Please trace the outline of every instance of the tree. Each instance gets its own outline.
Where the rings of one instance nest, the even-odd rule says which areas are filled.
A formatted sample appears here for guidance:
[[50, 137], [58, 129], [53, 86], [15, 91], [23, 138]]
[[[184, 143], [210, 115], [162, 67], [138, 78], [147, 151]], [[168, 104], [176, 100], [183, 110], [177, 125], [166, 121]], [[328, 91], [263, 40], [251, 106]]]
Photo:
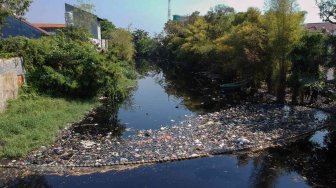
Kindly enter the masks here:
[[[298, 100], [299, 94], [301, 97], [301, 104], [303, 101], [303, 88], [310, 88], [316, 94], [322, 89], [323, 83], [323, 75], [320, 71], [320, 66], [325, 65], [327, 62], [328, 55], [327, 54], [327, 47], [326, 42], [327, 37], [320, 33], [310, 33], [306, 32], [303, 36], [299, 42], [295, 45], [293, 50], [291, 54], [292, 58], [292, 72], [290, 81], [292, 88], [292, 104], [298, 104]], [[310, 98], [313, 99], [317, 97], [317, 96]]]
[[68, 26], [57, 32], [58, 35], [62, 35], [70, 40], [72, 40], [84, 42], [89, 42], [92, 37], [92, 34], [88, 32], [85, 28], [78, 27]]
[[13, 14], [17, 16], [23, 16], [28, 9], [30, 5], [32, 2], [32, 0], [0, 0], [1, 7], [1, 11], [4, 11]]
[[118, 59], [113, 63], [107, 58], [105, 53], [99, 53], [89, 39], [89, 34], [82, 28], [71, 27], [65, 30], [59, 31], [56, 35], [44, 37], [37, 39], [30, 39], [22, 37], [16, 37], [3, 40], [0, 43], [0, 51], [9, 53], [21, 56], [24, 60], [24, 65], [27, 72], [26, 77], [30, 87], [45, 94], [59, 95], [63, 95], [71, 97], [88, 97], [105, 96], [110, 98], [112, 102], [123, 99], [128, 96], [130, 87], [134, 84], [133, 80], [136, 76], [133, 67], [129, 64]]
[[332, 35], [329, 35], [328, 38], [327, 42], [327, 46], [329, 47], [327, 50], [328, 58], [329, 56], [326, 66], [329, 67], [336, 67], [336, 52], [335, 54], [336, 50], [336, 36]]
[[183, 60], [185, 62], [190, 62], [194, 63], [205, 62], [209, 61], [209, 52], [211, 52], [213, 46], [211, 41], [209, 40], [208, 33], [208, 26], [207, 22], [204, 17], [199, 15], [199, 12], [195, 12], [187, 19], [189, 20], [181, 22], [179, 21], [169, 21], [166, 25], [165, 30], [167, 33], [167, 47], [170, 51], [170, 56], [172, 56], [179, 60]]
[[220, 37], [222, 35], [230, 29], [232, 25], [231, 23], [233, 20], [235, 12], [233, 8], [225, 5], [218, 5], [213, 8], [205, 15], [205, 19], [209, 25], [208, 28], [209, 37], [213, 39]]
[[138, 29], [133, 32], [133, 39], [135, 47], [137, 57], [149, 57], [152, 55], [154, 46], [154, 41], [149, 37], [149, 33], [143, 30], [139, 29]]
[[0, 0], [0, 25], [3, 25], [4, 23], [4, 18], [10, 15], [21, 16], [23, 16], [28, 9], [29, 7], [32, 2], [32, 0]]
[[101, 24], [102, 38], [107, 39], [109, 44], [108, 57], [112, 62], [125, 61], [129, 61], [127, 62], [133, 61], [134, 53], [135, 55], [135, 50], [133, 42], [133, 37], [132, 33], [128, 30], [119, 28], [116, 27], [113, 23], [106, 19], [101, 20]]
[[185, 59], [191, 62], [208, 62], [210, 57], [209, 56], [209, 52], [211, 52], [213, 46], [207, 35], [207, 30], [208, 26], [204, 18], [202, 17], [197, 17], [194, 22], [195, 23], [189, 24], [187, 25], [185, 29], [185, 36], [183, 40], [183, 44], [180, 46], [180, 50], [178, 54], [177, 54], [180, 59]]
[[316, 0], [316, 2], [320, 10], [320, 16], [323, 20], [331, 23], [336, 24], [336, 0]]
[[116, 27], [113, 23], [106, 19], [104, 19], [99, 23], [101, 23], [101, 27], [102, 37], [104, 39], [110, 39], [112, 38], [111, 34], [116, 28]]
[[118, 28], [114, 30], [109, 34], [111, 37], [108, 41], [109, 45], [109, 58], [113, 61], [129, 61], [127, 62], [133, 61], [134, 56], [135, 54], [135, 50], [133, 42], [133, 38], [132, 33], [127, 30], [119, 28]]
[[233, 65], [237, 71], [240, 78], [244, 79], [248, 79], [254, 82], [253, 86], [256, 86], [258, 82], [265, 79], [267, 53], [266, 49], [268, 41], [267, 34], [265, 29], [262, 24], [262, 16], [259, 10], [254, 8], [250, 8], [246, 13], [240, 13], [235, 15], [238, 16], [237, 22], [239, 18], [240, 23], [235, 27], [230, 35], [229, 41], [230, 45], [234, 48], [234, 53], [232, 61]]
[[277, 102], [284, 103], [285, 99], [285, 94], [287, 78], [288, 71], [290, 68], [290, 61], [289, 54], [291, 53], [293, 46], [300, 38], [303, 30], [304, 12], [299, 11], [295, 0], [269, 0], [268, 3], [269, 10], [266, 13], [265, 23], [267, 27], [269, 42], [269, 51], [272, 57], [273, 75], [275, 82], [275, 91], [277, 98]]

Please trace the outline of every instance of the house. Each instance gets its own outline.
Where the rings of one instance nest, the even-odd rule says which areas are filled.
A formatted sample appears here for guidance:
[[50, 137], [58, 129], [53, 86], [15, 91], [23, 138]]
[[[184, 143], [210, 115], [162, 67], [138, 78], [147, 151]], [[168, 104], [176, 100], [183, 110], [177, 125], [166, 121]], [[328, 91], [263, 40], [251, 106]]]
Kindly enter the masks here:
[[30, 38], [40, 38], [40, 37], [49, 35], [49, 33], [44, 30], [40, 28], [35, 26], [27, 21], [25, 19], [14, 16], [9, 16], [5, 18], [4, 23], [4, 24], [1, 28], [1, 37], [4, 38], [14, 37], [18, 36], [22, 36]]
[[101, 21], [103, 21], [103, 19], [98, 17], [95, 15], [91, 13], [66, 3], [65, 6], [65, 26], [74, 26], [86, 28], [88, 31], [92, 36], [92, 42], [105, 51], [108, 47], [107, 40], [102, 39], [101, 34]]
[[33, 23], [35, 24], [31, 24], [35, 27], [37, 27], [47, 32], [51, 35], [57, 34], [56, 33], [57, 31], [64, 28], [65, 26], [65, 24], [51, 24], [37, 23]]
[[336, 35], [336, 24], [328, 23], [330, 22], [324, 22], [320, 23], [308, 23], [305, 25], [307, 29], [311, 32], [321, 32], [330, 34], [335, 35]]

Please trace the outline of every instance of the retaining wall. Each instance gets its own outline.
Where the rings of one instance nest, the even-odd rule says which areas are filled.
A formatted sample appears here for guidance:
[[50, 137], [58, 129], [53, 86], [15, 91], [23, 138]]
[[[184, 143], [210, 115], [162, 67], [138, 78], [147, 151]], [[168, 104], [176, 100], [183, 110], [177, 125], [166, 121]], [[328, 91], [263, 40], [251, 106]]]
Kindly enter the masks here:
[[7, 100], [12, 99], [16, 99], [18, 95], [18, 82], [16, 73], [12, 73], [14, 72], [10, 73], [0, 74], [0, 112], [4, 111], [4, 110], [6, 107]]
[[4, 111], [6, 107], [7, 101], [10, 99], [16, 99], [18, 95], [19, 85], [21, 85], [22, 79], [23, 77], [24, 79], [24, 72], [22, 66], [22, 62], [21, 58], [12, 58], [8, 59], [0, 59], [0, 112]]

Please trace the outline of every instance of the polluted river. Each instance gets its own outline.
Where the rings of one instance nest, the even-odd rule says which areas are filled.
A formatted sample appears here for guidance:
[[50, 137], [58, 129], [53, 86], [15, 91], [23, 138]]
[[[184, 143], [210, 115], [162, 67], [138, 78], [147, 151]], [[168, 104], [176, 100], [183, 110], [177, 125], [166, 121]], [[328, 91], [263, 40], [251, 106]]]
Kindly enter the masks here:
[[[8, 161], [8, 165], [28, 165], [53, 166], [55, 170], [0, 169], [0, 186], [9, 187], [184, 187], [329, 187], [336, 184], [336, 132], [332, 125], [315, 131], [315, 129], [325, 125], [329, 115], [314, 108], [255, 103], [250, 100], [241, 100], [246, 96], [238, 91], [223, 91], [218, 88], [222, 83], [216, 83], [216, 76], [205, 76], [204, 79], [195, 80], [195, 74], [200, 75], [205, 73], [179, 74], [179, 69], [175, 67], [161, 68], [145, 61], [138, 69], [140, 75], [137, 86], [128, 99], [119, 105], [111, 107], [106, 103], [89, 114], [80, 122], [61, 132], [59, 138], [53, 146], [41, 148], [23, 159]], [[132, 162], [136, 164], [112, 168], [95, 168], [110, 164], [127, 164]], [[285, 144], [286, 138], [297, 138]], [[205, 83], [210, 83], [208, 88], [200, 88]], [[75, 168], [80, 166], [85, 167], [91, 166], [94, 168]], [[67, 170], [61, 169], [61, 167], [71, 167]]]

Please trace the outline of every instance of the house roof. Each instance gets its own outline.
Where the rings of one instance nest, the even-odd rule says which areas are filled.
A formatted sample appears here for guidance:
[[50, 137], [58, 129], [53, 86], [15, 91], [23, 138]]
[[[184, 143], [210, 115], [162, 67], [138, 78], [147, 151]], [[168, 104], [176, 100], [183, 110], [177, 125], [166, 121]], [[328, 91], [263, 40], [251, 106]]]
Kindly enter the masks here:
[[17, 16], [15, 16], [15, 18], [28, 25], [39, 31], [45, 35], [50, 35], [48, 32], [38, 27], [34, 26], [34, 25], [23, 18], [21, 18]]
[[321, 31], [326, 30], [328, 32], [335, 32], [336, 30], [336, 24], [334, 24], [327, 22], [323, 22], [321, 23], [308, 23], [306, 24], [306, 28], [310, 31]]
[[32, 24], [32, 25], [39, 28], [64, 28], [65, 26], [65, 24], [54, 24], [46, 23], [48, 24], [44, 23], [36, 23]]

